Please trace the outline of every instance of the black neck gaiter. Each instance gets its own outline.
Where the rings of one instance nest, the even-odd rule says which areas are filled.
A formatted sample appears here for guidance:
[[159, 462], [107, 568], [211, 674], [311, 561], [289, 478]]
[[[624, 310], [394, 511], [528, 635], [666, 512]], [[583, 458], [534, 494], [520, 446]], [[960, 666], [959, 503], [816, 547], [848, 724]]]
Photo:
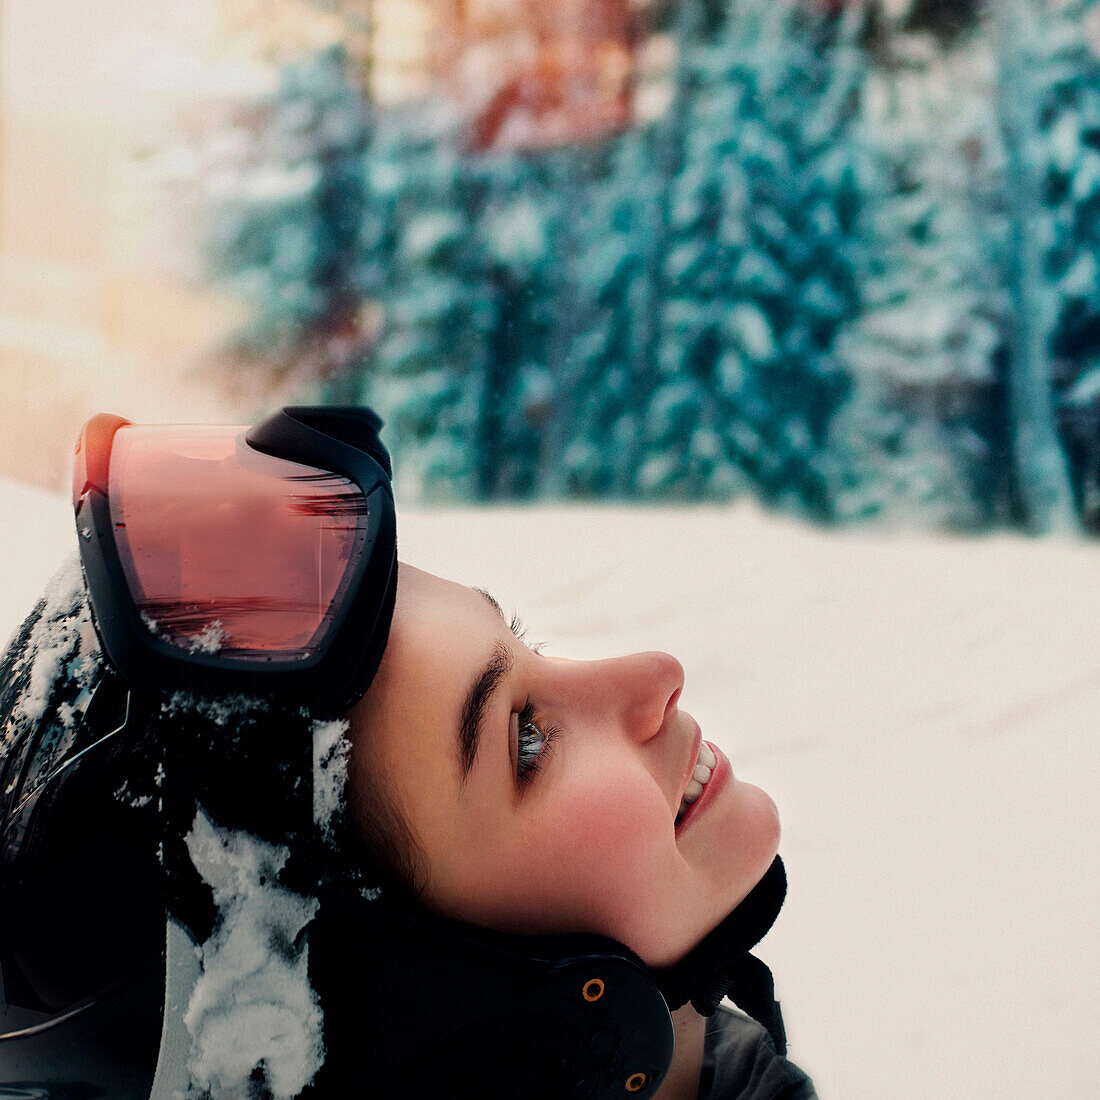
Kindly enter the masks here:
[[749, 952], [764, 936], [774, 923], [785, 899], [787, 882], [782, 860], [778, 856], [760, 881], [737, 907], [676, 965], [653, 975], [672, 1012], [690, 1002], [701, 1015], [712, 1016], [723, 997], [728, 996], [744, 1011], [757, 1020], [769, 1031], [780, 1055], [786, 1051], [785, 1035], [779, 1005], [774, 996], [774, 985], [769, 968]]

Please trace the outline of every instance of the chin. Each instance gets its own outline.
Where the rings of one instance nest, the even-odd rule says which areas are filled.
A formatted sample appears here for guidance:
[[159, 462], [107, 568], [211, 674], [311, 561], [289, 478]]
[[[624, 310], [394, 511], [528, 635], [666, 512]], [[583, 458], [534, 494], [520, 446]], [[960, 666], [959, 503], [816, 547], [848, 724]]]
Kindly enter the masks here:
[[742, 832], [740, 839], [738, 889], [730, 902], [731, 911], [744, 899], [759, 882], [772, 864], [778, 852], [781, 835], [779, 814], [775, 803], [766, 792], [752, 784], [742, 783], [742, 794], [748, 825]]
[[761, 820], [760, 824], [765, 846], [770, 848], [770, 857], [767, 862], [768, 867], [778, 852], [781, 834], [781, 827], [778, 809], [773, 799], [762, 789], [751, 784], [745, 784], [754, 792], [759, 814]]

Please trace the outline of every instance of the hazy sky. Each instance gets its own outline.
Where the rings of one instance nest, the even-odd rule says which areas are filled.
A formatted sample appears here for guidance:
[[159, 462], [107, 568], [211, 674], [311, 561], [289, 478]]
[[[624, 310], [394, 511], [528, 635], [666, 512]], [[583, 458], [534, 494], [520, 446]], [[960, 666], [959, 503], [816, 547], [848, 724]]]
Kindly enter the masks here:
[[156, 191], [135, 154], [161, 140], [175, 107], [256, 72], [224, 64], [221, 15], [216, 0], [169, 4], [151, 0], [0, 0], [0, 475], [54, 487], [64, 483], [72, 440], [86, 416], [105, 408], [139, 420], [227, 419], [215, 387], [189, 376], [190, 363], [225, 328], [216, 305], [207, 306], [206, 292], [179, 284], [168, 248], [165, 198]]
[[5, 102], [14, 105], [21, 101], [115, 112], [139, 111], [151, 92], [186, 88], [200, 71], [219, 20], [215, 0], [193, 0], [172, 4], [146, 0], [4, 0], [2, 15], [3, 55], [2, 77]]

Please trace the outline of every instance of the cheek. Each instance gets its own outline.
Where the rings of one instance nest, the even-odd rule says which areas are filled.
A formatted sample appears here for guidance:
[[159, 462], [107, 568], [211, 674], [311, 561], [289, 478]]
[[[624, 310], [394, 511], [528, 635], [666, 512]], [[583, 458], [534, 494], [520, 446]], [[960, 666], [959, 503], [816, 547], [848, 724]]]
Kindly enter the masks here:
[[598, 931], [624, 939], [624, 931], [646, 921], [656, 886], [667, 882], [676, 870], [670, 811], [659, 792], [642, 778], [627, 772], [619, 780], [558, 785], [516, 831], [516, 843], [502, 851], [504, 871], [517, 887], [508, 902], [519, 920], [547, 928]]

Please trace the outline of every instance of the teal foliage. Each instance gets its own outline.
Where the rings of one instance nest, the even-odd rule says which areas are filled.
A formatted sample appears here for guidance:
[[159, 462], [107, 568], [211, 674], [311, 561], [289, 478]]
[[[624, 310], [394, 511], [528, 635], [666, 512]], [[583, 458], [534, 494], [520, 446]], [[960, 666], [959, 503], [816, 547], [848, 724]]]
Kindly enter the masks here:
[[[830, 350], [838, 329], [858, 306], [856, 221], [860, 204], [858, 154], [850, 141], [862, 58], [842, 22], [762, 0], [684, 6], [673, 109], [659, 120], [590, 148], [483, 154], [463, 150], [460, 125], [434, 102], [372, 113], [351, 81], [339, 50], [286, 69], [275, 92], [255, 104], [206, 182], [210, 212], [206, 251], [210, 273], [254, 306], [237, 346], [278, 363], [314, 357], [313, 398], [370, 401], [384, 414], [404, 493], [449, 499], [554, 496], [725, 499], [746, 487], [819, 517], [829, 515], [820, 458], [829, 422], [845, 392]], [[337, 372], [326, 348], [346, 345], [366, 305], [379, 322]]]
[[307, 344], [330, 331], [343, 335], [366, 289], [359, 281], [361, 225], [364, 219], [362, 165], [371, 132], [371, 114], [360, 92], [348, 82], [343, 52], [333, 49], [285, 69], [275, 90], [243, 106], [233, 126], [206, 150], [200, 220], [203, 250], [210, 276], [240, 296], [253, 309], [249, 322], [235, 336], [238, 351], [284, 363], [302, 354]]
[[376, 292], [382, 307], [383, 325], [372, 351], [365, 397], [380, 408], [390, 424], [388, 438], [395, 452], [395, 464], [407, 480], [414, 477], [445, 495], [468, 495], [472, 487], [471, 459], [476, 441], [481, 387], [487, 367], [492, 304], [478, 265], [476, 244], [468, 234], [470, 215], [481, 204], [476, 184], [464, 171], [457, 155], [440, 146], [426, 118], [391, 119], [376, 134], [365, 166], [372, 226], [383, 224], [386, 236]]
[[[315, 363], [310, 399], [367, 401], [383, 412], [403, 495], [447, 499], [562, 497], [724, 500], [749, 488], [768, 503], [824, 520], [910, 517], [924, 524], [973, 528], [1003, 520], [1007, 455], [1000, 405], [1007, 318], [1003, 255], [1005, 195], [990, 88], [955, 83], [958, 102], [931, 104], [926, 93], [955, 54], [943, 48], [902, 68], [922, 74], [890, 111], [868, 108], [868, 97], [884, 80], [870, 52], [866, 5], [847, 5], [833, 13], [789, 0], [702, 0], [662, 9], [678, 48], [669, 106], [658, 119], [587, 148], [479, 153], [465, 148], [463, 122], [437, 99], [379, 111], [365, 102], [338, 50], [287, 69], [277, 90], [248, 109], [206, 177], [208, 270], [254, 306], [239, 346], [258, 357]], [[1044, 163], [1045, 240], [1058, 383], [1066, 404], [1097, 391], [1100, 333], [1100, 79], [1079, 28], [1091, 0], [1069, 0], [1036, 49], [1035, 67], [1044, 74], [1034, 155]], [[965, 47], [997, 69], [979, 29]]]
[[832, 351], [837, 332], [860, 308], [858, 277], [862, 261], [859, 214], [865, 185], [863, 157], [854, 128], [867, 61], [857, 44], [861, 16], [854, 11], [844, 21], [813, 17], [795, 5], [751, 3], [731, 7], [731, 17], [693, 40], [682, 52], [680, 81], [684, 88], [676, 174], [669, 180], [655, 390], [648, 412], [647, 441], [658, 488], [664, 480], [686, 488], [689, 495], [708, 495], [715, 482], [728, 492], [747, 479], [767, 502], [787, 504], [822, 519], [831, 515], [821, 455], [830, 423], [847, 391]]
[[1082, 31], [1084, 12], [1100, 9], [1100, 5], [1078, 1], [1061, 10], [1058, 19], [1050, 25], [1036, 69], [1042, 78], [1038, 108], [1040, 153], [1043, 158], [1043, 202], [1049, 214], [1047, 272], [1058, 299], [1054, 354], [1063, 361], [1061, 379], [1070, 388], [1081, 374], [1100, 362], [1100, 224], [1100, 59], [1092, 52]]
[[1054, 379], [1063, 415], [1063, 435], [1083, 516], [1092, 529], [1100, 529], [1100, 61], [1083, 31], [1088, 15], [1100, 16], [1097, 0], [1072, 0], [1043, 22], [1045, 34], [1035, 45], [1034, 67], [1039, 77], [1037, 155], [1041, 160], [1043, 201], [1049, 222], [1043, 229], [1047, 243], [1045, 276], [1049, 279], [1054, 315], [1051, 352], [1054, 360]]
[[381, 303], [385, 329], [370, 361], [367, 392], [389, 418], [391, 434], [429, 490], [484, 497], [548, 495], [723, 499], [750, 485], [766, 499], [821, 517], [829, 516], [821, 454], [829, 423], [846, 391], [831, 350], [839, 328], [858, 308], [859, 152], [850, 140], [863, 61], [850, 26], [756, 0], [739, 6], [737, 18], [687, 20], [681, 32], [676, 102], [665, 118], [596, 147], [531, 154], [464, 155], [445, 132], [414, 140], [409, 117], [379, 133], [368, 152], [369, 207], [387, 211], [393, 237]]
[[1000, 404], [996, 363], [1009, 313], [998, 254], [1005, 233], [998, 190], [1002, 156], [993, 102], [982, 93], [983, 43], [974, 40], [960, 53], [943, 52], [925, 37], [895, 41], [892, 66], [870, 75], [864, 124], [865, 141], [873, 166], [863, 226], [869, 262], [863, 276], [863, 308], [840, 333], [835, 349], [851, 382], [851, 397], [832, 423], [828, 450], [833, 461], [829, 491], [838, 519], [971, 529], [997, 521], [1005, 493], [996, 481], [1005, 468], [1007, 443], [992, 410]]
[[642, 182], [649, 165], [646, 151], [652, 135], [641, 130], [628, 134], [586, 162], [584, 201], [571, 206], [573, 255], [566, 276], [572, 285], [574, 309], [582, 325], [567, 345], [573, 389], [583, 398], [575, 403], [571, 424], [563, 444], [559, 488], [579, 496], [633, 495], [636, 489], [640, 409], [644, 398], [636, 368], [639, 327], [634, 303], [645, 304], [644, 255], [645, 205], [628, 181]]
[[442, 497], [525, 496], [535, 494], [543, 444], [536, 426], [553, 403], [554, 382], [547, 368], [546, 346], [555, 321], [548, 281], [555, 268], [547, 261], [554, 210], [563, 203], [540, 169], [517, 158], [471, 158], [458, 151], [444, 119], [410, 111], [381, 127], [366, 162], [371, 209], [387, 226], [385, 276], [377, 291], [384, 325], [369, 362], [364, 393], [388, 421], [388, 436], [409, 490]]

